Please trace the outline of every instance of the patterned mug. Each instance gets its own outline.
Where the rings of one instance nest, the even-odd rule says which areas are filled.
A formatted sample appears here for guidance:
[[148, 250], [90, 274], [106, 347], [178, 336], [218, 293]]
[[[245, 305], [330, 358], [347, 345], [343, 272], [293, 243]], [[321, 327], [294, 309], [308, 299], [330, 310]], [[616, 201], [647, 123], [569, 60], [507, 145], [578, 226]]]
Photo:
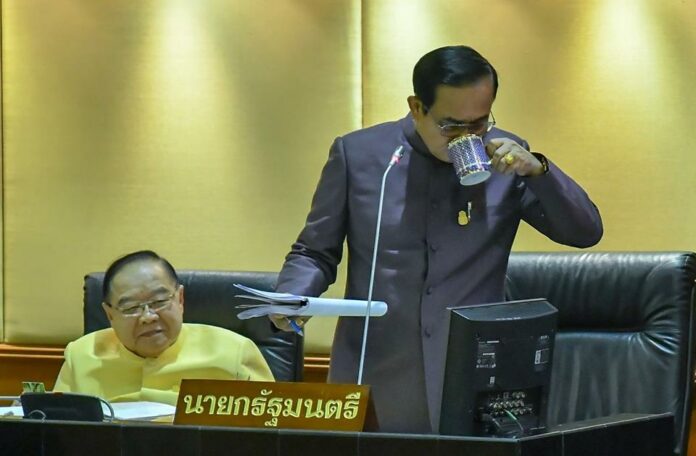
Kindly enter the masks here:
[[453, 164], [456, 174], [459, 179], [461, 185], [468, 186], [478, 184], [487, 180], [491, 176], [490, 165], [490, 161], [481, 137], [473, 134], [469, 134], [454, 139], [448, 145], [448, 155]]

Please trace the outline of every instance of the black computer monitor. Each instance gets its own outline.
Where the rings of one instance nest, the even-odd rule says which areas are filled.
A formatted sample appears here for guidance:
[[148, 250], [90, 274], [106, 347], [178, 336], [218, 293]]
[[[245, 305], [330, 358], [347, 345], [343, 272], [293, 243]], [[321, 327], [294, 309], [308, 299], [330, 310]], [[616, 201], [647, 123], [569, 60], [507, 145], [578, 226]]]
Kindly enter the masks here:
[[449, 331], [439, 430], [440, 434], [455, 435], [515, 437], [538, 433], [545, 429], [546, 412], [555, 334], [557, 325], [557, 309], [543, 299], [528, 300], [460, 307], [449, 309]]

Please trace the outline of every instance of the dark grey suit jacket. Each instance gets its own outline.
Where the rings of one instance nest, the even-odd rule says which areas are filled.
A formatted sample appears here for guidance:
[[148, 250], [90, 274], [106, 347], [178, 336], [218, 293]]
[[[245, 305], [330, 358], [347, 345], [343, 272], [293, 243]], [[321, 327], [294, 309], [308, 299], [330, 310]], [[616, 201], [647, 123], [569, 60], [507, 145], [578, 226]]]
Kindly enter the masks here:
[[[436, 432], [438, 427], [447, 333], [446, 307], [503, 301], [504, 281], [509, 254], [520, 220], [524, 220], [556, 242], [579, 247], [593, 246], [602, 237], [602, 224], [598, 210], [581, 188], [551, 162], [548, 174], [527, 178], [494, 173], [485, 184], [468, 187], [459, 185], [452, 165], [438, 160], [431, 155], [415, 130], [412, 117], [360, 130], [336, 139], [316, 190], [306, 224], [287, 257], [279, 278], [277, 290], [318, 297], [335, 280], [337, 264], [341, 261], [344, 238], [348, 244], [348, 275], [346, 298], [367, 298], [381, 179], [392, 153], [399, 144], [404, 146], [405, 156], [388, 174], [373, 298], [389, 303], [387, 316], [371, 319], [366, 354], [363, 383], [371, 385], [381, 430], [395, 432]], [[358, 318], [340, 318], [331, 353], [330, 382], [356, 383], [364, 320]], [[484, 139], [508, 136], [528, 148], [523, 139], [494, 128]], [[458, 223], [458, 213], [466, 208], [471, 203], [471, 222], [464, 226]]]

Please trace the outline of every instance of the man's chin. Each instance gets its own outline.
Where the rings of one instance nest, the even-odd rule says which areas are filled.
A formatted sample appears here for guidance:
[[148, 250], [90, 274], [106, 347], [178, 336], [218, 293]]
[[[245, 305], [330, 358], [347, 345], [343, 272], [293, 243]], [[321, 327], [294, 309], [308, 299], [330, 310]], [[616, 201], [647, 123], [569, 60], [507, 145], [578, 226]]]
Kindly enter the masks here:
[[171, 341], [169, 340], [161, 334], [157, 334], [149, 337], [145, 336], [141, 337], [136, 348], [136, 354], [142, 357], [149, 358], [156, 358], [171, 345]]
[[433, 151], [431, 148], [430, 152], [434, 157], [443, 162], [450, 163], [451, 163], [451, 158], [450, 160], [448, 152], [445, 148], [445, 150], [437, 150]]

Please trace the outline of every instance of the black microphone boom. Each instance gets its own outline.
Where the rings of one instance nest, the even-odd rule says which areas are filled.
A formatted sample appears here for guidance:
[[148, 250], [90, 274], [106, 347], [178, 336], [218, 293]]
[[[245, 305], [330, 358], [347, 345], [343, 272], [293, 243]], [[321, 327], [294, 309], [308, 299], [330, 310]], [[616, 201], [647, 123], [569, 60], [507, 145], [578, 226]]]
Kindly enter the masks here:
[[374, 245], [369, 283], [367, 302], [360, 359], [357, 384], [362, 386], [362, 380], [366, 346], [372, 302], [372, 298], [376, 263], [380, 234], [381, 221], [386, 179], [389, 172], [394, 165], [398, 164], [403, 155], [403, 146], [399, 145], [395, 150], [392, 155], [389, 163], [382, 177], [380, 193]]

